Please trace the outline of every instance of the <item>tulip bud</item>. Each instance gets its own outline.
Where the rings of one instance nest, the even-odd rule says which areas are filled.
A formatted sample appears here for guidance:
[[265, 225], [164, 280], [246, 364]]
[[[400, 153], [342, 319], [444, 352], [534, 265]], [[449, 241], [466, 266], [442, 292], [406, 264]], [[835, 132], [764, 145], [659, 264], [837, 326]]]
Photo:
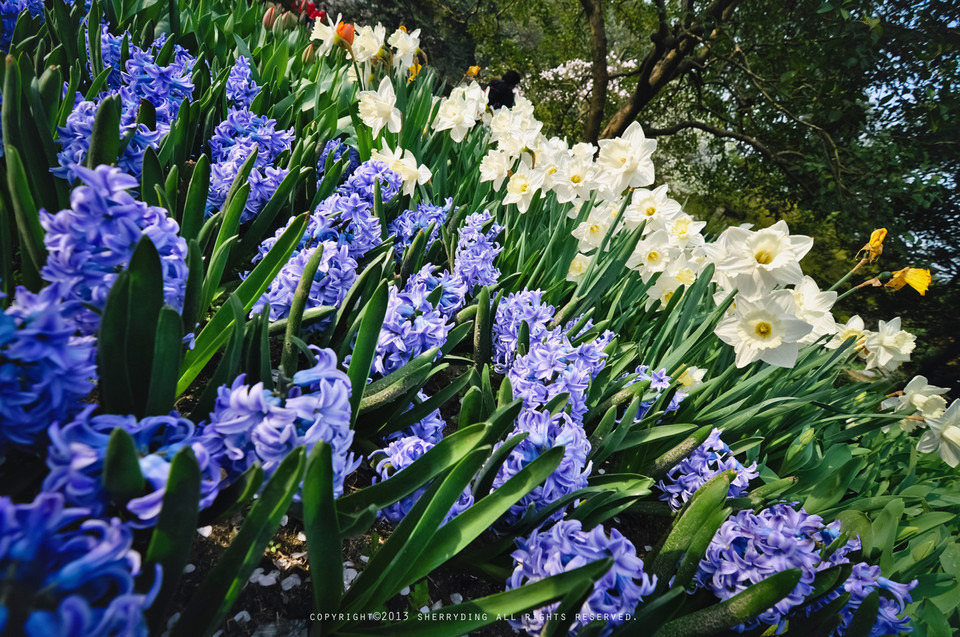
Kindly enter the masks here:
[[262, 19], [262, 25], [267, 29], [271, 29], [276, 21], [277, 17], [277, 10], [275, 6], [270, 6], [265, 12]]
[[295, 26], [297, 21], [295, 16], [289, 11], [285, 11], [282, 15], [278, 20], [280, 29], [286, 31], [291, 30]]
[[475, 77], [479, 74], [480, 68], [480, 66], [469, 66], [465, 74], [469, 77]]
[[345, 43], [347, 47], [352, 46], [355, 38], [355, 32], [352, 24], [343, 22], [339, 22], [336, 27], [336, 34], [338, 38], [337, 44]]
[[315, 49], [313, 43], [310, 43], [304, 50], [301, 57], [302, 61], [304, 65], [312, 65], [316, 60], [316, 54]]

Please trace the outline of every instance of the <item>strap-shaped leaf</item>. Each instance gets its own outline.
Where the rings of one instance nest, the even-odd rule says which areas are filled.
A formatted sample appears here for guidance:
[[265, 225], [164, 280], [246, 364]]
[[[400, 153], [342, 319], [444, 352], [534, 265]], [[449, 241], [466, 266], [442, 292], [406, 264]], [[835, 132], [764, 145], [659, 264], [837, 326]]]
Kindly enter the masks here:
[[153, 357], [150, 374], [150, 384], [145, 411], [145, 415], [162, 415], [168, 413], [173, 409], [176, 395], [176, 386], [182, 350], [183, 330], [181, 317], [171, 306], [164, 306], [160, 311], [156, 327]]
[[793, 591], [799, 582], [802, 575], [801, 569], [790, 569], [773, 575], [753, 585], [729, 599], [696, 612], [680, 617], [669, 622], [656, 633], [654, 637], [698, 637], [719, 634], [733, 627], [751, 620], [773, 606]]
[[129, 301], [127, 309], [126, 338], [125, 348], [131, 389], [133, 396], [133, 413], [139, 417], [145, 416], [152, 382], [151, 378], [154, 356], [157, 324], [163, 303], [163, 270], [158, 252], [149, 237], [144, 236], [138, 243], [131, 257], [127, 270], [129, 277], [128, 287]]
[[[298, 217], [282, 235], [267, 254], [234, 292], [244, 311], [248, 311], [262, 295], [285, 263], [304, 232], [306, 221], [306, 213]], [[224, 305], [214, 316], [197, 337], [194, 349], [187, 352], [183, 362], [177, 388], [178, 395], [183, 393], [217, 351], [228, 339], [235, 319], [231, 311]]]
[[725, 500], [730, 482], [735, 474], [731, 469], [719, 474], [700, 487], [691, 498], [686, 508], [675, 522], [671, 531], [657, 552], [651, 563], [650, 571], [652, 575], [656, 575], [660, 586], [665, 586], [667, 581], [674, 572], [688, 546], [693, 542], [697, 534]]
[[387, 626], [364, 627], [352, 628], [351, 633], [360, 634], [425, 637], [445, 637], [469, 633], [497, 621], [497, 617], [507, 617], [520, 614], [531, 609], [539, 608], [561, 599], [574, 590], [582, 587], [584, 582], [593, 582], [612, 567], [612, 559], [606, 558], [561, 574], [548, 577], [522, 587], [444, 608], [443, 614], [428, 622], [415, 618]]
[[544, 481], [560, 464], [564, 451], [564, 447], [553, 447], [534, 460], [497, 489], [478, 500], [475, 504], [442, 527], [432, 539], [430, 551], [420, 556], [416, 563], [412, 565], [405, 579], [412, 583], [425, 576], [464, 549], [475, 539], [488, 529], [518, 501]]
[[101, 319], [97, 349], [97, 364], [99, 379], [98, 383], [101, 407], [105, 413], [122, 414], [130, 414], [134, 412], [134, 395], [131, 386], [131, 378], [128, 370], [127, 341], [128, 308], [130, 303], [129, 292], [129, 272], [123, 271], [117, 277], [109, 292]]
[[304, 529], [313, 588], [314, 610], [318, 613], [332, 613], [338, 610], [343, 593], [343, 571], [341, 541], [334, 495], [334, 477], [331, 446], [326, 442], [321, 440], [315, 445], [308, 458], [305, 472], [302, 496]]
[[150, 564], [159, 564], [163, 567], [162, 585], [156, 598], [147, 613], [150, 624], [156, 629], [165, 628], [166, 613], [169, 603], [177, 589], [183, 570], [190, 556], [192, 545], [197, 533], [198, 508], [201, 485], [200, 467], [191, 447], [187, 446], [177, 452], [171, 463], [162, 505], [146, 554], [146, 561]]
[[352, 422], [356, 420], [375, 356], [377, 342], [386, 312], [388, 299], [388, 288], [386, 282], [382, 281], [367, 305], [362, 316], [352, 352], [348, 373], [351, 383], [351, 394]]
[[124, 429], [117, 427], [110, 434], [106, 451], [104, 457], [104, 464], [102, 478], [104, 489], [112, 501], [119, 504], [124, 504], [132, 498], [142, 495], [146, 484], [140, 468], [138, 456], [135, 443], [131, 435]]
[[[488, 446], [474, 449], [458, 462], [441, 481], [439, 488], [431, 492], [426, 508], [415, 519], [415, 525], [408, 538], [392, 537], [387, 543], [401, 541], [395, 555], [383, 568], [374, 584], [365, 590], [358, 587], [359, 595], [348, 608], [357, 610], [377, 608], [404, 587], [419, 578], [410, 576], [413, 564], [426, 553], [435, 554], [435, 538], [445, 519], [491, 450]], [[420, 497], [425, 499], [428, 493]]]
[[264, 473], [259, 463], [255, 463], [229, 485], [220, 489], [213, 503], [201, 512], [198, 523], [202, 525], [212, 524], [216, 522], [230, 517], [251, 499], [259, 490], [264, 478]]
[[[21, 261], [27, 280], [36, 282], [33, 287], [39, 286], [40, 277], [39, 273], [45, 262], [47, 254], [43, 239], [45, 233], [39, 221], [38, 208], [34, 200], [24, 167], [17, 150], [8, 144], [6, 148], [5, 157], [7, 169], [7, 183], [23, 255]], [[8, 77], [16, 73], [8, 70]]]
[[371, 505], [382, 508], [396, 502], [412, 493], [452, 466], [479, 444], [486, 430], [486, 425], [478, 424], [460, 430], [446, 437], [406, 468], [390, 478], [341, 497], [337, 502], [338, 510], [342, 513], [354, 513]]
[[301, 322], [308, 298], [313, 285], [315, 276], [322, 258], [324, 249], [321, 243], [314, 250], [304, 267], [292, 300], [287, 321], [281, 361], [281, 369], [288, 378], [292, 378], [297, 370], [298, 349], [293, 342], [293, 337], [300, 337]]
[[180, 235], [189, 242], [192, 239], [196, 238], [203, 224], [204, 216], [209, 188], [211, 170], [209, 157], [204, 153], [197, 160], [194, 166], [184, 202], [183, 213]]
[[304, 450], [300, 447], [293, 451], [283, 460], [246, 516], [235, 538], [223, 553], [193, 596], [171, 631], [172, 636], [206, 634], [214, 632], [236, 600], [270, 540], [276, 532], [300, 484], [305, 465]]
[[88, 150], [85, 160], [85, 165], [90, 169], [102, 164], [111, 165], [116, 163], [120, 150], [120, 139], [119, 135], [120, 121], [120, 98], [116, 94], [105, 98], [101, 101], [95, 116]]

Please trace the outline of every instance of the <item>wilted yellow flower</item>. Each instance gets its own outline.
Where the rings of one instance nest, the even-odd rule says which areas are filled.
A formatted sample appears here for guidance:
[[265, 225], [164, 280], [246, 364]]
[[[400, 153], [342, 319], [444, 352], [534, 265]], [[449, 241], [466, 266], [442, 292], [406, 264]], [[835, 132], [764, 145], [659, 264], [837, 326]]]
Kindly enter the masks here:
[[479, 74], [480, 70], [480, 66], [469, 66], [465, 74], [469, 77], [475, 77]]
[[896, 291], [900, 291], [906, 284], [915, 289], [919, 294], [924, 296], [932, 280], [931, 270], [907, 267], [895, 272], [892, 277], [886, 284], [887, 287], [891, 287]]
[[422, 68], [422, 64], [415, 63], [409, 67], [409, 73], [408, 82], [413, 81], [418, 75]]
[[864, 257], [870, 262], [874, 261], [881, 255], [883, 248], [883, 243], [888, 231], [884, 228], [880, 228], [875, 230], [871, 233], [870, 240], [861, 249], [858, 254], [865, 252], [867, 253]]

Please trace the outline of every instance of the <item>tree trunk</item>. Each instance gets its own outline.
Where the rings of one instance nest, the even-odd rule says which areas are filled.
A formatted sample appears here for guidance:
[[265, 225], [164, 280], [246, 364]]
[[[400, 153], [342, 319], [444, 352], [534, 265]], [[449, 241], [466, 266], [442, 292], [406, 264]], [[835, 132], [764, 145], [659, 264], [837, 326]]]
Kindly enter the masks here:
[[584, 127], [583, 140], [590, 143], [596, 143], [599, 137], [607, 98], [608, 81], [607, 56], [607, 41], [605, 29], [603, 0], [581, 0], [590, 27], [591, 39], [592, 77], [592, 89], [589, 102], [589, 109]]
[[[655, 48], [642, 60], [636, 89], [627, 102], [620, 107], [603, 129], [601, 136], [605, 138], [615, 137], [622, 134], [648, 103], [669, 83], [706, 59], [709, 50], [706, 46], [695, 52], [702, 42], [715, 40], [720, 35], [720, 25], [729, 19], [739, 0], [714, 0], [700, 15], [691, 19], [687, 13], [683, 18], [690, 21], [682, 27], [669, 27], [663, 2], [658, 2], [660, 13], [660, 30], [651, 37]], [[713, 25], [707, 34], [705, 24]]]

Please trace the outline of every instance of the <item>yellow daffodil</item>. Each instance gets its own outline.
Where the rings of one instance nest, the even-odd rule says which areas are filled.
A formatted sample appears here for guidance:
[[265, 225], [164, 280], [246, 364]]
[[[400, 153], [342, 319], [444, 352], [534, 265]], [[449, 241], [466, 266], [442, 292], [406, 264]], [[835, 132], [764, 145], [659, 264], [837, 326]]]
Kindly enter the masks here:
[[880, 228], [873, 231], [867, 244], [862, 247], [858, 254], [866, 253], [863, 258], [866, 258], [868, 262], [873, 262], [881, 255], [883, 248], [883, 243], [888, 231], [884, 228]]
[[925, 294], [932, 280], [931, 270], [907, 267], [895, 272], [885, 286], [890, 287], [897, 291], [908, 285], [914, 289], [922, 296]]
[[422, 69], [422, 65], [415, 63], [409, 67], [408, 72], [409, 70], [408, 82], [412, 82], [418, 75]]
[[475, 77], [479, 74], [480, 70], [480, 66], [469, 66], [465, 74], [469, 77]]

